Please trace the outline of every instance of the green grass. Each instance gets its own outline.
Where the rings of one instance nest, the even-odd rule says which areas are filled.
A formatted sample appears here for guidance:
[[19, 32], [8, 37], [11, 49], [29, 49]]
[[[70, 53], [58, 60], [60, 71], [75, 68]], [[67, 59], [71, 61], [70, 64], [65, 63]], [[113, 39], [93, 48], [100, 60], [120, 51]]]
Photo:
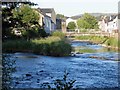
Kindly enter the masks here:
[[98, 51], [88, 48], [86, 49], [80, 49], [79, 52], [82, 53], [94, 53]]
[[66, 56], [70, 55], [72, 48], [70, 44], [65, 41], [65, 38], [64, 40], [59, 37], [53, 36], [50, 37], [41, 39], [36, 39], [28, 41], [24, 40], [11, 40], [4, 42], [3, 43], [3, 52], [11, 52], [9, 53], [14, 52], [30, 52], [43, 55], [58, 56]]
[[104, 44], [108, 46], [115, 47], [120, 47], [120, 40], [119, 42], [118, 38], [111, 37], [101, 36], [91, 36], [87, 35], [89, 36], [76, 36], [75, 39], [82, 40], [87, 40], [93, 42], [93, 43]]
[[52, 33], [52, 36], [56, 36], [62, 38], [60, 39], [64, 39], [65, 35], [65, 34], [59, 31], [56, 31]]
[[118, 47], [119, 43], [118, 45], [118, 39], [116, 38], [112, 38], [112, 37], [108, 39], [105, 43], [105, 44], [109, 46]]

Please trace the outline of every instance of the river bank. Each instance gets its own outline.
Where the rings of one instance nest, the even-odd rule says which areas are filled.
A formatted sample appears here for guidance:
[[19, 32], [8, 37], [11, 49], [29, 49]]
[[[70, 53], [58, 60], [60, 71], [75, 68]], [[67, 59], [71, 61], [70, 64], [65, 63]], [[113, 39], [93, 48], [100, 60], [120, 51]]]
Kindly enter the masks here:
[[71, 52], [72, 48], [70, 44], [66, 42], [66, 40], [59, 37], [53, 36], [49, 36], [51, 37], [44, 38], [34, 39], [29, 41], [23, 40], [9, 40], [2, 43], [3, 49], [3, 53], [10, 53], [15, 52], [13, 53], [18, 52], [24, 52], [28, 53], [27, 52], [31, 53], [40, 54], [38, 55], [53, 56], [59, 57], [64, 56], [69, 56]]
[[117, 50], [119, 51], [120, 49], [120, 42], [118, 38], [109, 37], [95, 36], [78, 36], [74, 38], [73, 37], [72, 41], [82, 41], [87, 42], [85, 41], [90, 42], [96, 44], [98, 44], [104, 47]]
[[118, 47], [109, 46], [105, 44], [101, 44], [93, 42], [89, 40], [79, 40], [75, 39], [70, 41], [76, 41], [85, 42], [89, 42], [100, 45], [107, 48], [118, 50], [120, 50], [120, 48]]
[[[53, 86], [53, 82], [57, 79], [61, 79], [63, 77], [65, 69], [66, 70], [69, 72], [68, 79], [76, 80], [76, 81], [73, 88], [113, 88], [118, 87], [118, 63], [120, 62], [116, 62], [116, 60], [118, 53], [117, 53], [113, 51], [103, 51], [101, 52], [77, 54], [76, 56], [62, 57], [56, 57], [48, 56], [38, 55], [27, 53], [19, 53], [10, 54], [15, 58], [16, 62], [16, 65], [15, 63], [16, 69], [16, 73], [15, 71], [12, 75], [12, 78], [11, 87], [18, 88], [40, 88], [43, 83], [50, 83], [51, 86]], [[98, 50], [103, 48], [102, 46], [89, 43], [90, 42], [73, 42], [70, 44], [74, 47], [80, 47], [85, 48], [89, 47], [94, 50]], [[103, 58], [90, 58], [93, 56], [100, 57], [104, 57], [108, 59], [106, 60], [101, 59]]]

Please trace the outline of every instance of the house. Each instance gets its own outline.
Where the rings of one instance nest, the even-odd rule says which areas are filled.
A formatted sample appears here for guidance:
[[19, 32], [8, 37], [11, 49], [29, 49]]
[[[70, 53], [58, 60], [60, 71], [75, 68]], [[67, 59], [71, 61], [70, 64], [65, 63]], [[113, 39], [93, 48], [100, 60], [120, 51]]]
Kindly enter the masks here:
[[68, 26], [68, 23], [71, 22], [75, 22], [77, 26], [77, 20], [71, 18], [67, 18], [69, 19], [66, 19], [66, 26]]
[[118, 28], [118, 16], [116, 16], [112, 21], [108, 22], [107, 29], [109, 33], [116, 32], [117, 32]]
[[39, 23], [42, 27], [43, 25], [44, 30], [45, 28], [46, 33], [51, 34], [51, 32], [55, 31], [56, 29], [56, 16], [55, 12], [53, 8], [38, 8], [37, 11], [39, 11], [40, 19], [39, 18]]
[[118, 30], [120, 33], [120, 13], [119, 11], [118, 18]]
[[44, 29], [46, 33], [51, 34], [52, 30], [52, 22], [51, 17], [50, 17], [46, 15], [44, 15], [44, 20], [43, 18], [44, 25]]
[[40, 9], [43, 14], [50, 17], [51, 19], [51, 30], [52, 32], [56, 30], [56, 14], [53, 8], [42, 8]]
[[40, 8], [34, 10], [39, 14], [39, 21], [38, 22], [42, 29], [44, 26], [44, 21], [43, 23], [44, 18], [44, 14], [41, 12]]
[[102, 16], [101, 21], [98, 22], [99, 28], [102, 32], [108, 32], [109, 33], [118, 32], [118, 16], [116, 15], [112, 15], [114, 16], [108, 16], [110, 17], [104, 16]]
[[[75, 33], [76, 32], [80, 33], [79, 32], [79, 31], [77, 23], [77, 19], [72, 18], [68, 18], [67, 20], [66, 18], [66, 25], [67, 27], [69, 22], [74, 22], [76, 25]], [[68, 29], [67, 31], [69, 31]]]
[[66, 28], [67, 30], [66, 24], [66, 20], [58, 18], [56, 20], [56, 29], [59, 31], [63, 31], [61, 32], [66, 33]]
[[106, 19], [106, 16], [102, 16], [100, 21], [98, 22], [99, 28], [102, 32], [107, 32], [107, 23], [108, 23]]
[[65, 33], [66, 33], [67, 29], [66, 31], [67, 27], [66, 26], [66, 20], [62, 19], [61, 26], [62, 24], [62, 32]]
[[56, 29], [60, 31], [62, 30], [62, 19], [58, 18], [56, 18]]

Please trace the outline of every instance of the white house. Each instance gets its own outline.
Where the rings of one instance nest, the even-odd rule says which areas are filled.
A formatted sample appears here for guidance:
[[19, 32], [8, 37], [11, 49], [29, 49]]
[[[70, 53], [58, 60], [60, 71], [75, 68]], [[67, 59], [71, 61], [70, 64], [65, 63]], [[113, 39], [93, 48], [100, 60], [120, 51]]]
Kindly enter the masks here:
[[99, 28], [102, 32], [107, 32], [107, 23], [106, 16], [102, 16], [102, 18], [101, 16], [102, 20], [98, 22]]
[[74, 22], [76, 24], [76, 28], [75, 31], [79, 33], [80, 30], [78, 29], [77, 20], [77, 19], [68, 18], [67, 20], [66, 18], [66, 27], [67, 27], [69, 22]]
[[110, 15], [109, 19], [105, 16], [101, 18], [103, 19], [102, 20], [98, 22], [99, 28], [102, 32], [107, 32], [112, 33], [114, 31], [118, 30], [118, 16], [111, 17]]
[[68, 23], [71, 22], [75, 22], [77, 26], [77, 20], [71, 19], [73, 18], [69, 18], [67, 19], [66, 20], [66, 26], [68, 26]]
[[116, 30], [118, 29], [118, 18], [117, 15], [115, 19], [113, 19], [113, 21], [108, 22], [107, 29], [107, 31], [111, 33]]

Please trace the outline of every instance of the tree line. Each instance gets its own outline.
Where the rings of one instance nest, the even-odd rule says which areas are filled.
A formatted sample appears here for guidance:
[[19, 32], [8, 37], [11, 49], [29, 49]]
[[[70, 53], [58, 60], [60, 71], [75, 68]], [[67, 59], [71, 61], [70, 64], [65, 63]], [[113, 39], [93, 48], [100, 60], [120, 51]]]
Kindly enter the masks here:
[[[98, 22], [96, 18], [96, 17], [93, 16], [87, 13], [85, 13], [82, 17], [78, 19], [76, 23], [74, 22], [69, 22], [67, 28], [70, 29], [75, 30], [76, 27], [78, 27], [78, 29], [98, 29]], [[77, 25], [76, 26], [76, 24], [77, 24]]]

